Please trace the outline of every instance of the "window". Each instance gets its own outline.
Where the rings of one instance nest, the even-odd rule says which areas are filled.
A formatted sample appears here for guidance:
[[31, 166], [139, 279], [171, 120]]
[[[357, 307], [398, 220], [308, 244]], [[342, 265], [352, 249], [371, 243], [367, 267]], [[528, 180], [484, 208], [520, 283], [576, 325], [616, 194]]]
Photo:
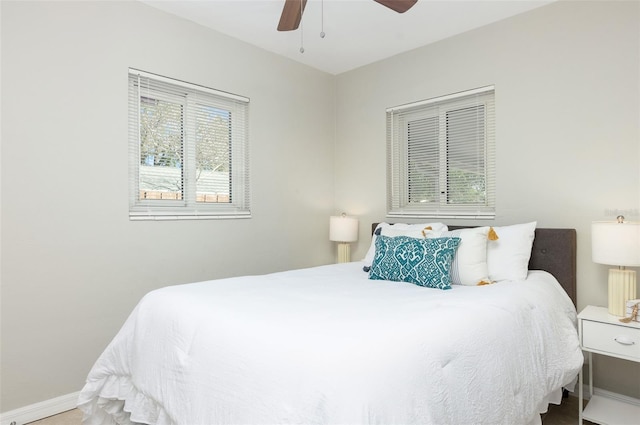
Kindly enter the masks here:
[[493, 218], [495, 214], [495, 157], [494, 88], [491, 86], [387, 109], [387, 197], [389, 217], [477, 218]]
[[247, 125], [248, 99], [243, 97], [136, 70], [129, 69], [129, 111], [130, 219], [223, 218], [250, 217]]

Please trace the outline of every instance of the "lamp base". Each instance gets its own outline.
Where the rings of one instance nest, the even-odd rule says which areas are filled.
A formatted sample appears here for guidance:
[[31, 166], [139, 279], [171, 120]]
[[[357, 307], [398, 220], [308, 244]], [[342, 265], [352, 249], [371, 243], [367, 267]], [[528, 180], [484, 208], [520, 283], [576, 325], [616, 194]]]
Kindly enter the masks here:
[[636, 298], [636, 272], [632, 270], [610, 269], [609, 271], [608, 290], [608, 310], [609, 314], [622, 317], [625, 316], [626, 302], [627, 300]]
[[338, 246], [338, 263], [345, 263], [350, 262], [350, 244], [348, 243], [339, 243]]

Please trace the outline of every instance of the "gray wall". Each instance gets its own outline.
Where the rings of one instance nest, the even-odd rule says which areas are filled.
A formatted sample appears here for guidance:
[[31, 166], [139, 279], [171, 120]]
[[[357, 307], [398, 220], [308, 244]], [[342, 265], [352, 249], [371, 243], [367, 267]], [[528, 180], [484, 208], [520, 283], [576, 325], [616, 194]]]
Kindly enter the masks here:
[[[576, 227], [579, 241], [578, 305], [606, 304], [606, 268], [590, 261], [590, 221], [613, 217], [615, 208], [632, 212], [640, 220], [640, 142], [639, 119], [640, 10], [638, 2], [560, 2], [336, 77], [321, 73], [135, 2], [42, 3], [2, 1], [2, 164], [1, 369], [2, 412], [80, 390], [93, 362], [143, 294], [161, 286], [235, 275], [261, 273], [333, 262], [333, 245], [327, 240], [328, 214], [343, 210], [360, 217], [361, 241], [352, 247], [352, 259], [364, 257], [369, 223], [385, 217], [385, 107], [490, 84], [496, 85], [498, 174], [497, 225], [537, 220], [542, 227]], [[127, 68], [131, 66], [250, 97], [253, 219], [223, 221], [129, 222], [127, 211]], [[597, 368], [598, 386], [639, 397], [640, 368], [614, 362], [609, 372]]]
[[[328, 239], [328, 217], [333, 211], [334, 77], [264, 51], [136, 2], [2, 2], [2, 302], [1, 306], [2, 382], [2, 412], [80, 390], [91, 366], [143, 294], [157, 287], [235, 275], [263, 273], [333, 262], [332, 244]], [[253, 218], [249, 220], [134, 222], [128, 220], [127, 79], [128, 66], [250, 97], [250, 138]]]
[[[337, 99], [336, 182], [336, 207], [360, 217], [361, 235], [368, 231], [371, 222], [383, 219], [386, 213], [385, 146], [385, 108], [441, 95], [493, 84], [496, 92], [497, 212], [495, 222], [449, 222], [453, 224], [510, 224], [538, 220], [538, 227], [569, 227], [578, 229], [578, 309], [590, 304], [607, 305], [607, 267], [591, 262], [590, 225], [593, 220], [614, 219], [619, 209], [630, 219], [640, 220], [640, 86], [640, 2], [585, 2], [560, 2], [337, 76]], [[608, 366], [615, 372], [596, 375], [598, 387], [640, 397], [640, 366], [621, 361]], [[354, 258], [363, 258], [369, 242], [363, 237], [351, 253]]]

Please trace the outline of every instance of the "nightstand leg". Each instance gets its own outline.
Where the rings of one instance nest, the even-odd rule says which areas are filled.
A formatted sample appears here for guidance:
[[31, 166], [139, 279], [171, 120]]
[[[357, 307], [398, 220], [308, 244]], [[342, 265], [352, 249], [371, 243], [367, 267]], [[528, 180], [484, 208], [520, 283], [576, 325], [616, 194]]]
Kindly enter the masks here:
[[593, 367], [592, 352], [589, 352], [589, 387], [590, 397], [593, 397]]
[[583, 423], [583, 396], [584, 398], [583, 391], [583, 367], [581, 367], [579, 373], [578, 389], [579, 397], [578, 410], [579, 408], [579, 418], [578, 425], [582, 425]]

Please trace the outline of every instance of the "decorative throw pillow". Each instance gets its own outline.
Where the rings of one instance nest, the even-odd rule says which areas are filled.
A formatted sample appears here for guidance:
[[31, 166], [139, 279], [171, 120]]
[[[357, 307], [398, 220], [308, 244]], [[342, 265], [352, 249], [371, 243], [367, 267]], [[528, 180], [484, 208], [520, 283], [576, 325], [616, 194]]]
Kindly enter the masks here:
[[[451, 280], [453, 284], [470, 285], [474, 286], [477, 285], [490, 283], [488, 266], [487, 261], [487, 246], [494, 243], [495, 235], [489, 243], [489, 237], [490, 227], [478, 227], [476, 228], [461, 229], [445, 232], [434, 237], [460, 237], [461, 240], [451, 266]], [[427, 234], [429, 238], [433, 237], [432, 234]]]
[[495, 232], [499, 235], [499, 239], [488, 244], [487, 253], [487, 261], [489, 276], [492, 281], [509, 280], [522, 280], [526, 279], [528, 272], [528, 266], [535, 234], [536, 222], [529, 223], [498, 227], [494, 227]]
[[[421, 231], [427, 227], [431, 227], [434, 235], [447, 231], [447, 226], [442, 223], [432, 223], [410, 224], [402, 223], [392, 224], [384, 222], [380, 222], [376, 228], [368, 252], [363, 260], [366, 268], [372, 264], [375, 253], [375, 242], [378, 235], [381, 234], [388, 236], [407, 236], [421, 237]], [[393, 229], [394, 235], [385, 235], [387, 229]]]
[[460, 238], [439, 238], [421, 239], [404, 236], [392, 237], [381, 235], [376, 239], [376, 250], [372, 265], [369, 272], [369, 279], [380, 280], [403, 281], [426, 287], [444, 289], [451, 289], [450, 269], [456, 249], [460, 242]]

